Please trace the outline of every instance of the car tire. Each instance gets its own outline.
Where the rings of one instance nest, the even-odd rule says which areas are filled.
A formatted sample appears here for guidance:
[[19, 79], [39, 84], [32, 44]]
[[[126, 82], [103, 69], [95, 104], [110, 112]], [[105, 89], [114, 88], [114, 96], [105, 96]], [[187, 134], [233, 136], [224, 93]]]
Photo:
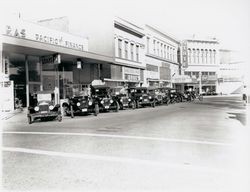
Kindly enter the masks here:
[[99, 113], [99, 108], [98, 104], [95, 104], [94, 114], [96, 117]]
[[61, 122], [62, 120], [62, 116], [60, 114], [58, 117], [58, 121]]
[[116, 105], [115, 112], [118, 112], [119, 110], [119, 104], [116, 100]]
[[30, 116], [28, 116], [28, 124], [32, 124], [32, 117]]
[[134, 100], [132, 103], [132, 109], [134, 110], [136, 107], [136, 102]]
[[71, 104], [70, 108], [70, 112], [71, 118], [74, 118], [73, 106]]

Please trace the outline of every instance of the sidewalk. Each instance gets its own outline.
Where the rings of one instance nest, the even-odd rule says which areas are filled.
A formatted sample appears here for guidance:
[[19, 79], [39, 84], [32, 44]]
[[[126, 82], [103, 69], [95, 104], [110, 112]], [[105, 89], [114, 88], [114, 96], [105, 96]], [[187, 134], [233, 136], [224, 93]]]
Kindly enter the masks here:
[[0, 121], [4, 121], [9, 119], [13, 117], [18, 115], [19, 116], [25, 116], [25, 118], [27, 114], [27, 110], [25, 107], [22, 112], [20, 109], [18, 109], [13, 111], [7, 112], [0, 112]]

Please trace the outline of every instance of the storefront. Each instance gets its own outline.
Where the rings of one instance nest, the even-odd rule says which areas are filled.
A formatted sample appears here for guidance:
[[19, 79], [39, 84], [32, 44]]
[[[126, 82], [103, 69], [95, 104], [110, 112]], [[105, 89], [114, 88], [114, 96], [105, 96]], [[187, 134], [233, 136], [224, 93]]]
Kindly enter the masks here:
[[113, 62], [113, 58], [88, 52], [88, 40], [89, 39], [54, 30], [32, 23], [27, 22], [19, 19], [14, 19], [6, 23], [1, 31], [1, 52], [0, 65], [1, 81], [4, 82], [13, 82], [13, 93], [9, 92], [9, 97], [12, 101], [16, 98], [21, 99], [24, 106], [28, 106], [32, 103], [34, 95], [37, 91], [50, 91], [55, 93], [57, 103], [61, 99], [71, 96], [82, 89], [86, 84], [90, 84], [95, 79], [101, 79], [101, 65], [109, 65]]

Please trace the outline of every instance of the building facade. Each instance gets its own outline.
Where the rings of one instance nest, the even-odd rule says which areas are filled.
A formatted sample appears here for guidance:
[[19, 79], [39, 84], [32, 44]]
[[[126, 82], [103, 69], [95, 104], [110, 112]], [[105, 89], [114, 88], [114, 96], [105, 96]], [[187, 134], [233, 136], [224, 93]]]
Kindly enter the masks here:
[[178, 54], [179, 45], [179, 41], [173, 37], [159, 30], [154, 27], [147, 25], [145, 25], [145, 34], [146, 34], [144, 38], [146, 47], [145, 48], [145, 60], [146, 68], [144, 78], [144, 82], [145, 86], [168, 87], [172, 87], [172, 77], [179, 74], [179, 70], [180, 66], [177, 58]]
[[183, 65], [184, 75], [188, 76], [193, 79], [192, 83], [187, 83], [184, 89], [192, 88], [193, 89], [197, 89], [201, 92], [218, 92], [218, 84], [219, 62], [219, 42], [215, 39], [197, 39], [193, 38], [195, 39], [190, 39], [186, 40], [182, 43], [183, 57]]
[[244, 63], [240, 58], [237, 51], [234, 51], [225, 49], [221, 49], [219, 50], [220, 56], [220, 61], [218, 79], [218, 92], [222, 94], [238, 94], [242, 92], [244, 78], [242, 68], [243, 70], [243, 65]]

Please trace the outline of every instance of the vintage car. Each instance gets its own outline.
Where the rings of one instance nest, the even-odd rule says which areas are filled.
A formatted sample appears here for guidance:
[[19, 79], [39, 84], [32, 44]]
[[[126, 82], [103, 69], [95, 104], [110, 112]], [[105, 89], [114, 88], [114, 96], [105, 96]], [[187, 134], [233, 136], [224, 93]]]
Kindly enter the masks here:
[[147, 87], [130, 87], [132, 88], [128, 88], [128, 92], [132, 100], [134, 100], [136, 104], [136, 108], [147, 106], [150, 106], [155, 107], [156, 101], [155, 103], [155, 99], [153, 95], [150, 95], [149, 90]]
[[159, 90], [163, 95], [163, 103], [168, 105], [170, 102], [171, 88], [167, 87], [162, 87], [157, 89], [159, 89]]
[[93, 85], [95, 86], [91, 86], [91, 93], [92, 97], [98, 104], [100, 111], [109, 111], [114, 110], [112, 111], [118, 112], [120, 107], [118, 102], [115, 97], [111, 95], [111, 91], [109, 86], [103, 85]]
[[28, 107], [28, 113], [27, 115], [28, 119], [28, 123], [30, 124], [36, 119], [44, 120], [47, 119], [56, 119], [56, 117], [58, 121], [61, 121], [62, 119], [60, 108], [60, 106], [59, 104], [55, 104], [55, 97], [53, 92], [41, 91], [42, 92], [37, 92], [32, 99], [33, 99], [33, 102], [31, 102], [31, 106]]
[[71, 118], [75, 118], [73, 117], [77, 114], [85, 114], [94, 113], [95, 116], [97, 116], [99, 112], [99, 107], [97, 102], [92, 98], [88, 96], [75, 96], [71, 98], [70, 98], [68, 102], [69, 103], [63, 103], [63, 107], [66, 115], [71, 116]]
[[155, 98], [155, 100], [156, 104], [160, 104], [160, 105], [164, 103], [164, 98], [165, 94], [162, 92], [161, 92], [159, 88], [153, 87], [149, 87], [148, 90], [150, 95], [154, 98]]
[[183, 96], [185, 95], [177, 90], [177, 89], [172, 88], [168, 91], [170, 91], [170, 103], [175, 104], [173, 103], [178, 103], [183, 101], [185, 96]]
[[113, 87], [115, 88], [111, 88], [111, 93], [112, 97], [114, 97], [118, 102], [121, 110], [128, 108], [130, 108], [135, 109], [136, 105], [135, 101], [130, 97], [129, 98], [128, 91], [128, 90], [123, 87]]

